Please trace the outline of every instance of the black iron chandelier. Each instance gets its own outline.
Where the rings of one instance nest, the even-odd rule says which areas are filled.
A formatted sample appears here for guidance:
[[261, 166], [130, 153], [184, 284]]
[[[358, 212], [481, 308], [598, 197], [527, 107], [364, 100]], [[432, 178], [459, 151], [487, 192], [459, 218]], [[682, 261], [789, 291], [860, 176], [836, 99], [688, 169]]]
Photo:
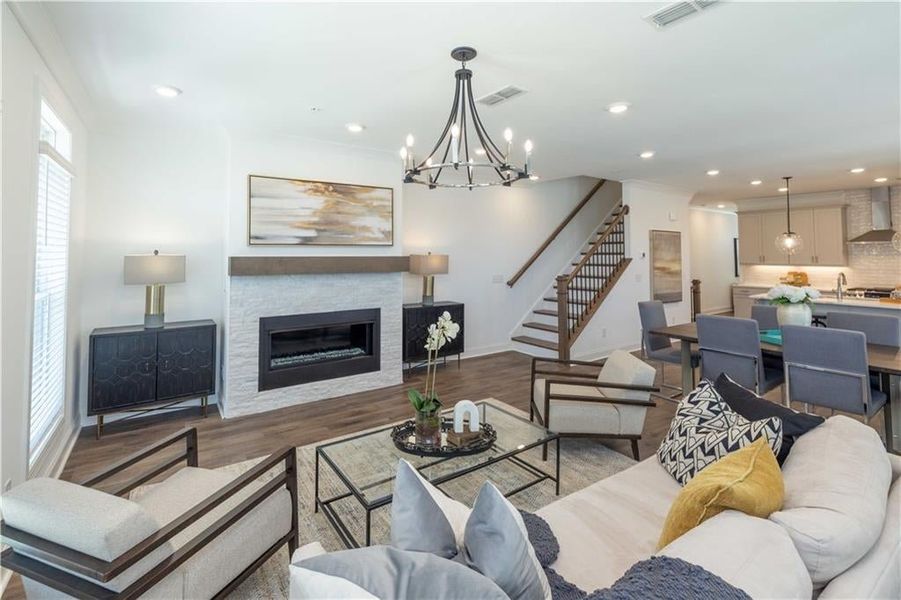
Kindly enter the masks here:
[[[400, 151], [404, 169], [404, 182], [426, 185], [431, 189], [438, 187], [463, 188], [487, 187], [500, 185], [509, 186], [514, 182], [523, 179], [539, 179], [531, 171], [531, 155], [533, 147], [531, 140], [526, 140], [524, 145], [525, 159], [523, 168], [510, 165], [513, 134], [510, 128], [504, 130], [505, 150], [501, 149], [490, 137], [477, 112], [475, 99], [472, 92], [472, 71], [466, 68], [466, 63], [476, 57], [477, 51], [470, 47], [457, 47], [451, 53], [452, 59], [461, 62], [461, 67], [455, 73], [455, 91], [450, 115], [438, 140], [432, 149], [420, 163], [415, 160], [413, 151], [414, 139], [411, 133], [407, 136], [405, 145]], [[451, 171], [458, 174], [453, 182], [441, 177]]]

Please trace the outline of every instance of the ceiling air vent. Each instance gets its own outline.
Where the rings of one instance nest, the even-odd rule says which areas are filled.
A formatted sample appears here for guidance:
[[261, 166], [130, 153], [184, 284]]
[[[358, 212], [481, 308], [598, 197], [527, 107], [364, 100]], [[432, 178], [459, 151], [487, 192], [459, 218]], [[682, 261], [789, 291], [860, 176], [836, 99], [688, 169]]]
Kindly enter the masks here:
[[482, 97], [477, 100], [478, 103], [489, 106], [493, 106], [525, 93], [525, 90], [509, 84], [508, 86]]
[[678, 2], [668, 5], [653, 13], [645, 17], [645, 19], [659, 29], [664, 28], [682, 19], [697, 13], [707, 8], [719, 0], [694, 0], [688, 1]]

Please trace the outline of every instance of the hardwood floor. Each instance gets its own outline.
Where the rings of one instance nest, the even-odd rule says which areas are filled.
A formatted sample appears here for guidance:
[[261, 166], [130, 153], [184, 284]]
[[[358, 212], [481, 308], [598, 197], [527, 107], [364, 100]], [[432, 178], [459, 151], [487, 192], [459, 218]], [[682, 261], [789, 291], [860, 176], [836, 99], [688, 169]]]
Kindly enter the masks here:
[[[80, 481], [121, 458], [169, 434], [187, 427], [198, 427], [200, 466], [214, 468], [268, 454], [283, 446], [300, 446], [404, 419], [411, 415], [406, 395], [406, 389], [423, 386], [424, 372], [419, 369], [401, 385], [233, 419], [222, 419], [214, 409], [207, 418], [202, 418], [196, 408], [119, 424], [109, 423], [101, 440], [96, 440], [92, 426], [83, 430], [64, 469], [62, 480]], [[530, 357], [515, 351], [463, 360], [460, 369], [453, 360], [437, 372], [437, 388], [445, 405], [450, 406], [462, 399], [478, 400], [490, 396], [526, 411], [530, 396]], [[652, 456], [668, 428], [676, 407], [675, 402], [655, 397], [658, 406], [649, 409], [639, 447], [642, 459]], [[20, 580], [15, 575], [3, 595], [4, 600], [25, 598]], [[602, 443], [628, 456], [632, 456], [628, 440], [608, 440]], [[671, 384], [680, 381], [678, 365], [665, 365], [666, 381]], [[870, 422], [882, 434], [881, 414]], [[766, 396], [771, 400], [779, 402], [779, 390]], [[657, 383], [662, 382], [660, 364], [653, 363], [658, 368]], [[565, 453], [566, 439], [561, 445]], [[110, 485], [120, 480], [110, 480]], [[126, 473], [123, 480], [133, 473]]]

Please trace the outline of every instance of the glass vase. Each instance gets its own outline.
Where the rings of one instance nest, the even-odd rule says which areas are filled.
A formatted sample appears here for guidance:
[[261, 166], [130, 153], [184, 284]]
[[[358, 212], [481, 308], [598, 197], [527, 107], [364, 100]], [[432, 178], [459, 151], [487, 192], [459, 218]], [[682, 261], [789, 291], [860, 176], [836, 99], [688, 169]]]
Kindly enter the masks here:
[[416, 411], [415, 416], [415, 441], [417, 445], [426, 446], [433, 446], [440, 444], [440, 412], [437, 408], [431, 411]]

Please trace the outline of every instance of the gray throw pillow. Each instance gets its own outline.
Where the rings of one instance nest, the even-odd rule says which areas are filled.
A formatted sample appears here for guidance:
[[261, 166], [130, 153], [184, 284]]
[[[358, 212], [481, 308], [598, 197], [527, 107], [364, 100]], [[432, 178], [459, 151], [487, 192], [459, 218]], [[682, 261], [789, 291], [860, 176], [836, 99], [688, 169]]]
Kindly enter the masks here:
[[443, 600], [469, 600], [475, 598], [490, 600], [508, 600], [504, 591], [488, 578], [454, 561], [441, 558], [429, 553], [404, 551], [388, 546], [374, 546], [320, 555], [303, 560], [291, 566], [291, 600], [355, 598], [365, 598], [360, 589], [378, 599]]
[[463, 536], [470, 509], [463, 504], [446, 496], [443, 492], [425, 480], [411, 464], [401, 458], [398, 465], [391, 508], [391, 545], [402, 550], [429, 552], [445, 558], [453, 558], [463, 546]]
[[530, 542], [524, 522], [519, 512], [489, 481], [481, 487], [465, 529], [465, 557], [468, 564], [495, 582], [513, 600], [524, 600], [551, 599], [551, 591], [547, 578]]

